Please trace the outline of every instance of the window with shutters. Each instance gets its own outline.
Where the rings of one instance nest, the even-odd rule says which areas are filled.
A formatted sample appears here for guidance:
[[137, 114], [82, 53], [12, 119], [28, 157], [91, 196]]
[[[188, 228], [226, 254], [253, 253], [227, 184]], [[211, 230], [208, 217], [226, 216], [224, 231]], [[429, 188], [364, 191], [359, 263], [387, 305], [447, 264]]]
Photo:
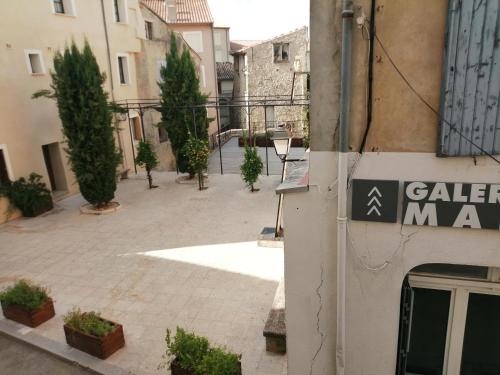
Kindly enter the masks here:
[[123, 54], [119, 54], [117, 58], [118, 65], [118, 69], [120, 84], [124, 85], [128, 85], [130, 81], [129, 75], [128, 56], [129, 55]]
[[146, 39], [151, 40], [153, 39], [153, 23], [149, 21], [145, 21], [145, 35]]
[[116, 22], [121, 23], [128, 23], [127, 2], [127, 0], [113, 0], [113, 9], [115, 20]]
[[76, 11], [74, 3], [74, 0], [52, 0], [53, 7], [53, 11], [55, 14], [62, 15], [76, 16]]
[[438, 155], [447, 156], [462, 156], [481, 155], [486, 153], [500, 155], [500, 120], [499, 111], [500, 77], [500, 1], [464, 0], [450, 0], [449, 7], [441, 101], [441, 118]]

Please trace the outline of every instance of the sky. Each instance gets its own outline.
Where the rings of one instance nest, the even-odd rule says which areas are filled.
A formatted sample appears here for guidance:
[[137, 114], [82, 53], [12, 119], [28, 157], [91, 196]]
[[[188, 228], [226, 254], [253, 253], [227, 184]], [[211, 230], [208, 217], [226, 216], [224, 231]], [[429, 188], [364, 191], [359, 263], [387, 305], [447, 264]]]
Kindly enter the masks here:
[[309, 26], [309, 0], [208, 0], [211, 11], [215, 21], [215, 26], [225, 26], [230, 27], [230, 36], [231, 40], [264, 40], [293, 30], [303, 26]]

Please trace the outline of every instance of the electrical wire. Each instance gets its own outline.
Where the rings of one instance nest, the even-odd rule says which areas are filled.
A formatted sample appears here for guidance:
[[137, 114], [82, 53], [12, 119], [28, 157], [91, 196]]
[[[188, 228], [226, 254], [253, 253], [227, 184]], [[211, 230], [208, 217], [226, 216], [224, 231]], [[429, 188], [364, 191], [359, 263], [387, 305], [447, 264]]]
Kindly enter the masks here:
[[440, 113], [431, 106], [428, 102], [413, 86], [395, 63], [388, 52], [384, 45], [376, 33], [375, 32], [374, 36], [387, 58], [398, 74], [408, 87], [426, 107], [430, 110], [436, 115], [438, 119], [449, 126], [450, 130], [456, 132], [461, 137], [467, 141], [473, 146], [480, 150], [484, 155], [489, 157], [497, 163], [500, 164], [500, 160], [484, 149], [466, 136], [460, 131], [452, 124], [442, 117]]

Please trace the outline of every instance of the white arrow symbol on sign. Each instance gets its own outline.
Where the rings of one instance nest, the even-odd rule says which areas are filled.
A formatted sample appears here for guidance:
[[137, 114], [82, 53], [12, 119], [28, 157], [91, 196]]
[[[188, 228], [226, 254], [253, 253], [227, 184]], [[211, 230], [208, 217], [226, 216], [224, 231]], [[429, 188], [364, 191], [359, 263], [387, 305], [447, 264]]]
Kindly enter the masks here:
[[381, 214], [378, 209], [374, 206], [368, 211], [367, 215], [371, 215], [371, 214], [374, 210], [375, 212], [378, 216], [381, 216]]
[[374, 201], [380, 208], [381, 204], [379, 200], [378, 200], [376, 196], [372, 197], [372, 198], [367, 205], [367, 206], [371, 206]]
[[378, 195], [381, 199], [382, 195], [376, 186], [374, 186], [368, 194], [368, 197], [372, 196], [374, 193]]

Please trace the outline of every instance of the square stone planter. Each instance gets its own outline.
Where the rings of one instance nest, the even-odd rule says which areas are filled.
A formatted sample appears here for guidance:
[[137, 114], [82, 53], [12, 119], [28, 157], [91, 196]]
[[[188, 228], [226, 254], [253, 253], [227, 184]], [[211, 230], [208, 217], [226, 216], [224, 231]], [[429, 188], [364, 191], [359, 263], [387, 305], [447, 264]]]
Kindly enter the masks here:
[[[194, 370], [188, 370], [181, 368], [178, 364], [176, 360], [173, 360], [170, 365], [171, 375], [195, 375], [195, 374]], [[239, 362], [239, 374], [241, 375], [242, 371], [241, 370], [241, 362]]]
[[28, 326], [34, 328], [45, 322], [55, 316], [55, 312], [53, 303], [52, 299], [49, 298], [44, 304], [34, 311], [30, 311], [21, 306], [17, 305], [9, 305], [7, 306], [3, 303], [1, 304], [3, 313], [6, 318]]
[[98, 337], [74, 329], [65, 324], [64, 329], [65, 334], [68, 345], [101, 359], [106, 359], [120, 348], [124, 347], [125, 343], [122, 325], [103, 319], [102, 320], [115, 326], [115, 329], [107, 335], [103, 337]]

